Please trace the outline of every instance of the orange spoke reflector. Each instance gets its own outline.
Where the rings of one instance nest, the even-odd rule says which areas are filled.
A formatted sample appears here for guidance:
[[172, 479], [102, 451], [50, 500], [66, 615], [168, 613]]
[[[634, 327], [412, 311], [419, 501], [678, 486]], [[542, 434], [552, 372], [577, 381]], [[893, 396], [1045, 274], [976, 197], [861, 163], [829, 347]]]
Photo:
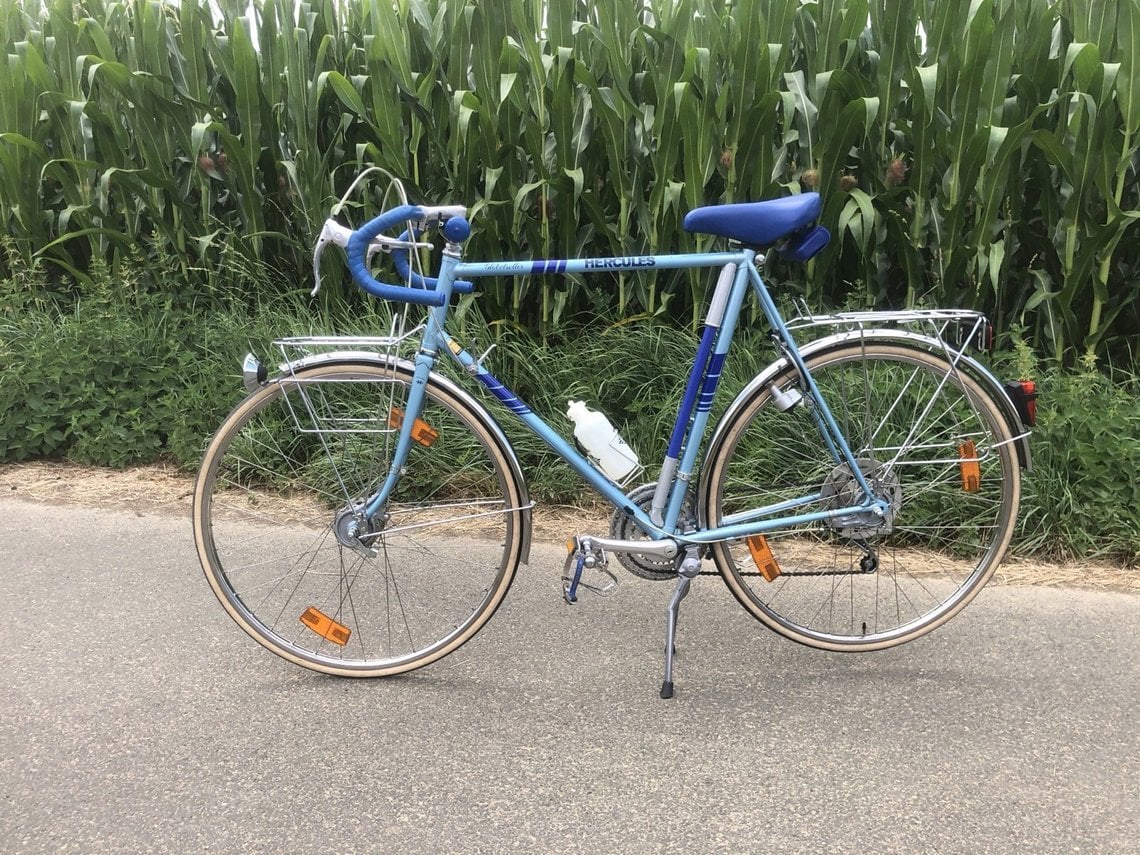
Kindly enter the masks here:
[[338, 645], [342, 646], [347, 645], [351, 632], [347, 627], [335, 621], [315, 608], [309, 607], [300, 617], [301, 622], [313, 631], [324, 638]]
[[[426, 447], [430, 447], [439, 437], [439, 432], [417, 417], [414, 421], [411, 436], [413, 440]], [[393, 406], [390, 410], [388, 422], [389, 427], [393, 429], [399, 429], [403, 423], [404, 413], [402, 409]]]
[[780, 568], [763, 535], [754, 535], [745, 540], [753, 559], [762, 577], [769, 582], [773, 582], [781, 573]]
[[960, 466], [962, 485], [962, 489], [967, 492], [978, 492], [980, 488], [981, 471], [975, 443], [971, 440], [967, 440], [958, 446], [958, 452], [960, 460]]

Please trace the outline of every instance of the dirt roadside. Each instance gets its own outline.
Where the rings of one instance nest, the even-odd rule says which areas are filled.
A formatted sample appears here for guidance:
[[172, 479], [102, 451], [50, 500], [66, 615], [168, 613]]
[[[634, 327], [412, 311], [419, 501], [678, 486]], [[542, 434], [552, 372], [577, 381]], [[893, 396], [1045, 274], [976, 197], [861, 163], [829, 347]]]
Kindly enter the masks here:
[[[158, 514], [190, 516], [194, 477], [173, 467], [149, 466], [116, 470], [85, 466], [68, 462], [0, 463], [0, 495], [27, 501], [131, 510], [140, 515]], [[1140, 568], [1130, 568], [1098, 561], [1043, 562], [1014, 557], [1008, 558], [998, 569], [990, 584], [1068, 587], [1140, 594]], [[556, 543], [575, 533], [589, 531], [598, 533], [599, 515], [586, 508], [539, 506], [535, 516], [535, 539]]]

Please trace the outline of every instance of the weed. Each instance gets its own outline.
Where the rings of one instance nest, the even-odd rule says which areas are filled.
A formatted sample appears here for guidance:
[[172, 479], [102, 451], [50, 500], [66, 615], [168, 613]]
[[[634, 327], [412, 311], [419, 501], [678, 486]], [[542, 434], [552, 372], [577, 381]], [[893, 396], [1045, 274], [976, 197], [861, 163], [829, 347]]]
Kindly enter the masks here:
[[[41, 271], [22, 266], [0, 286], [0, 460], [65, 457], [111, 467], [169, 458], [192, 471], [210, 434], [243, 393], [239, 367], [244, 353], [253, 351], [272, 367], [279, 357], [270, 343], [279, 336], [335, 331], [344, 334], [366, 334], [388, 329], [390, 319], [385, 306], [363, 299], [312, 301], [299, 289], [249, 303], [216, 301], [163, 289], [164, 276], [138, 258], [115, 276], [98, 265], [73, 308], [62, 310], [48, 294]], [[1016, 345], [999, 359], [1001, 374], [1039, 378], [1039, 425], [1032, 439], [1034, 469], [1025, 476], [1017, 550], [1055, 556], [1108, 556], [1134, 563], [1140, 561], [1140, 447], [1140, 380], [1118, 367], [1112, 379], [1095, 370], [1039, 372], [1028, 348]], [[697, 340], [689, 330], [651, 321], [616, 323], [596, 318], [563, 334], [538, 340], [520, 328], [495, 324], [497, 348], [487, 357], [487, 367], [568, 437], [571, 425], [562, 418], [568, 400], [582, 398], [606, 413], [647, 464], [663, 456]], [[581, 481], [532, 434], [504, 413], [488, 394], [483, 398], [516, 448], [534, 496], [545, 502], [581, 502]], [[765, 335], [747, 328], [739, 331], [712, 417], [775, 355]], [[474, 308], [465, 315], [459, 337], [481, 353], [491, 341], [486, 322]]]

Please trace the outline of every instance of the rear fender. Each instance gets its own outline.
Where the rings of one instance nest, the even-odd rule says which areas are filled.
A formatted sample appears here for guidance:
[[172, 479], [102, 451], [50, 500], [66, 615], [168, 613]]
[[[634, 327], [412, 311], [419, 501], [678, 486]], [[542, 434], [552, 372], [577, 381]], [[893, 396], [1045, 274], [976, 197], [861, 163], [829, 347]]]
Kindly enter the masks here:
[[[805, 360], [859, 341], [867, 341], [913, 347], [941, 356], [949, 356], [946, 344], [936, 338], [904, 330], [888, 329], [873, 329], [838, 333], [820, 338], [800, 346], [800, 353]], [[1027, 430], [1002, 384], [988, 369], [975, 359], [963, 353], [956, 358], [959, 369], [989, 393], [998, 404], [1014, 438], [1014, 444], [1021, 468], [1030, 470], [1032, 462]], [[767, 388], [789, 365], [787, 358], [782, 357], [763, 369], [737, 396], [727, 409], [717, 425], [707, 450], [700, 483], [700, 496], [707, 487], [704, 475], [711, 469], [706, 463], [715, 458], [724, 439], [724, 433], [739, 411]]]

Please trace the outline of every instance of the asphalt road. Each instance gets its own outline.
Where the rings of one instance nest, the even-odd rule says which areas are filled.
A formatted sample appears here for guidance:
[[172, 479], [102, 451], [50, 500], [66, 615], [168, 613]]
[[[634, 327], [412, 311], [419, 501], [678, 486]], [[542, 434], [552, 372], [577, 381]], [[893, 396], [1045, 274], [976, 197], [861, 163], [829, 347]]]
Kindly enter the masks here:
[[248, 639], [218, 607], [196, 563], [188, 519], [29, 504], [5, 499], [0, 504], [0, 846], [4, 853], [245, 852], [970, 852], [1136, 852], [1140, 831], [1140, 598], [1121, 594], [991, 587], [956, 620], [932, 635], [896, 650], [860, 655], [827, 654], [781, 640], [747, 617], [716, 578], [701, 578], [682, 607], [675, 698], [658, 699], [664, 608], [672, 586], [625, 577], [617, 593], [566, 607], [559, 597], [560, 550], [536, 549], [500, 612], [473, 642], [438, 664], [402, 678], [360, 682], [317, 676], [275, 658]]

